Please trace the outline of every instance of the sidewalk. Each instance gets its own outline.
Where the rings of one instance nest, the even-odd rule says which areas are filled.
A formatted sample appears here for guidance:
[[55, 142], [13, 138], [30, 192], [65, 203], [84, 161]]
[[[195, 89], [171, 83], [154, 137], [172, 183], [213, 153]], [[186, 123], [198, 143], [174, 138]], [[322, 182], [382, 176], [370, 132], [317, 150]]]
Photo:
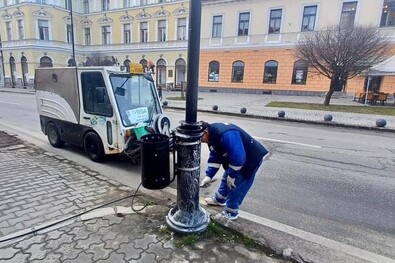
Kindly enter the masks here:
[[[227, 114], [240, 116], [257, 117], [285, 121], [291, 121], [316, 124], [366, 129], [375, 129], [385, 131], [395, 132], [395, 116], [385, 116], [366, 114], [339, 112], [331, 112], [297, 109], [270, 107], [265, 107], [269, 102], [274, 101], [301, 102], [305, 102], [323, 104], [324, 97], [302, 96], [286, 96], [258, 94], [199, 92], [198, 110], [222, 114]], [[180, 97], [180, 91], [162, 91], [163, 98], [162, 101], [168, 103], [165, 107], [170, 108], [185, 109], [185, 101], [175, 100], [169, 100], [168, 97]], [[331, 98], [331, 105], [361, 105], [348, 96], [343, 98]], [[0, 88], [0, 92], [13, 92], [34, 94], [35, 91], [31, 89], [22, 89]], [[378, 128], [375, 122], [379, 119], [385, 119], [387, 123], [384, 128]], [[325, 114], [331, 114], [334, 119], [329, 122], [324, 120]], [[278, 113], [282, 109], [285, 113], [285, 118], [279, 118]], [[240, 110], [243, 106], [248, 110], [244, 115], [240, 114]], [[217, 105], [219, 110], [213, 111], [213, 105]], [[395, 101], [390, 99], [387, 104], [392, 105]]]
[[[133, 212], [130, 197], [136, 191], [130, 188], [59, 156], [45, 151], [4, 132], [0, 131], [0, 184], [3, 188], [0, 192], [0, 262], [79, 262], [83, 263], [94, 262], [241, 262], [260, 262], [277, 263], [289, 261], [275, 257], [250, 239], [241, 237], [225, 228], [218, 222], [211, 223], [206, 232], [199, 236], [190, 236], [184, 237], [173, 235], [166, 226], [165, 219], [170, 206], [169, 198], [157, 199], [138, 197], [134, 204], [135, 210], [148, 202], [150, 205], [140, 212]], [[124, 198], [116, 203], [111, 201]]]
[[[288, 121], [292, 121], [312, 123], [317, 123], [325, 125], [335, 125], [347, 127], [373, 129], [376, 128], [376, 121], [379, 119], [385, 119], [387, 123], [385, 128], [377, 128], [383, 130], [389, 130], [395, 132], [395, 116], [385, 116], [364, 114], [335, 112], [315, 111], [309, 110], [266, 107], [265, 105], [272, 101], [305, 102], [323, 104], [324, 97], [300, 96], [286, 96], [259, 94], [214, 93], [206, 92], [199, 92], [198, 111], [205, 111], [223, 114], [240, 115], [240, 108], [245, 107], [248, 111], [241, 116], [257, 117]], [[185, 109], [185, 101], [170, 100], [169, 97], [180, 97], [180, 91], [163, 91], [163, 97], [162, 101], [167, 103], [167, 108], [180, 108]], [[344, 98], [331, 98], [331, 104], [336, 105], [361, 105], [348, 96]], [[331, 122], [324, 121], [325, 114], [330, 114], [334, 117]], [[285, 118], [278, 118], [278, 112], [283, 109], [285, 112]], [[212, 110], [213, 105], [218, 105], [218, 111]], [[387, 104], [393, 104], [392, 99]]]

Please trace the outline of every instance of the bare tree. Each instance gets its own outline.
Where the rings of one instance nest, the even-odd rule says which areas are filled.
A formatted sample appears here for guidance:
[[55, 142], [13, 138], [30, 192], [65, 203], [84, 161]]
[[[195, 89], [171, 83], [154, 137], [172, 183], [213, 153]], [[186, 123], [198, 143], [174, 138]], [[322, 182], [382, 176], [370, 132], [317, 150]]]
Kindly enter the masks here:
[[329, 90], [326, 95], [324, 105], [329, 105], [331, 97], [337, 87], [342, 84], [346, 83], [347, 79], [351, 79], [369, 69], [374, 65], [383, 61], [391, 56], [389, 38], [379, 33], [377, 27], [365, 26], [358, 26], [343, 28], [336, 26], [330, 26], [325, 30], [319, 31], [308, 34], [296, 44], [295, 54], [297, 58], [302, 59], [307, 61], [309, 65], [309, 70], [323, 75], [331, 80]]

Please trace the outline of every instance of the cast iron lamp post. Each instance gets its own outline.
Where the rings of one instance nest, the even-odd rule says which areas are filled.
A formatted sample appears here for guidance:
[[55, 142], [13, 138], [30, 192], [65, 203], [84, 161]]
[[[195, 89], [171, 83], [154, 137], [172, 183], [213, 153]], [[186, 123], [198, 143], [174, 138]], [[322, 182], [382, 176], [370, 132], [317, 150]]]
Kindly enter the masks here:
[[200, 38], [201, 18], [201, 0], [190, 0], [188, 46], [187, 88], [186, 93], [186, 113], [185, 118], [176, 129], [175, 148], [176, 146], [177, 160], [176, 170], [177, 174], [177, 204], [169, 212], [166, 218], [167, 225], [174, 231], [183, 234], [190, 234], [203, 232], [207, 227], [210, 221], [209, 215], [199, 204], [200, 159], [201, 155], [201, 144], [200, 139], [202, 135], [202, 127], [197, 121], [197, 101], [199, 69]]

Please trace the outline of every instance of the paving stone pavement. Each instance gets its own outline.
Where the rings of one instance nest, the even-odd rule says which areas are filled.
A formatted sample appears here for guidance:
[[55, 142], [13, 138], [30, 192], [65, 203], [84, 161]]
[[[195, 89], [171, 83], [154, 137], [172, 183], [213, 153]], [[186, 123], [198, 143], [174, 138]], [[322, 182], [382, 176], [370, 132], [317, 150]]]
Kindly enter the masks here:
[[[99, 174], [56, 155], [45, 151], [4, 132], [0, 131], [0, 263], [41, 262], [192, 262], [289, 262], [284, 259], [277, 258], [269, 251], [230, 231], [217, 222], [212, 222], [204, 234], [184, 237], [175, 235], [166, 228], [165, 217], [169, 207], [160, 204], [145, 212], [133, 213], [116, 213], [120, 207], [125, 211], [130, 210], [130, 199], [126, 199], [135, 191], [114, 181], [105, 179]], [[125, 199], [95, 211], [93, 218], [85, 216], [91, 209], [124, 197]], [[143, 202], [155, 203], [155, 200], [139, 200]]]

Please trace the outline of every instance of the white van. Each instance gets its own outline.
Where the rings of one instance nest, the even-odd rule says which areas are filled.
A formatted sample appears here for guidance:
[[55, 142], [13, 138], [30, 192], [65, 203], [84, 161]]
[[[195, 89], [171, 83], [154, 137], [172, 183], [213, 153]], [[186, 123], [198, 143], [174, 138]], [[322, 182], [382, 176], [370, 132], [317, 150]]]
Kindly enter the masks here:
[[37, 105], [42, 132], [46, 134], [51, 145], [55, 147], [61, 147], [66, 143], [82, 146], [90, 159], [96, 162], [102, 161], [106, 155], [125, 153], [135, 161], [139, 154], [141, 136], [150, 133], [161, 133], [169, 135], [170, 125], [170, 119], [164, 115], [153, 79], [150, 73], [145, 73], [142, 64], [131, 64], [128, 69], [124, 67], [75, 67], [53, 68], [38, 68], [35, 72], [35, 84]]

